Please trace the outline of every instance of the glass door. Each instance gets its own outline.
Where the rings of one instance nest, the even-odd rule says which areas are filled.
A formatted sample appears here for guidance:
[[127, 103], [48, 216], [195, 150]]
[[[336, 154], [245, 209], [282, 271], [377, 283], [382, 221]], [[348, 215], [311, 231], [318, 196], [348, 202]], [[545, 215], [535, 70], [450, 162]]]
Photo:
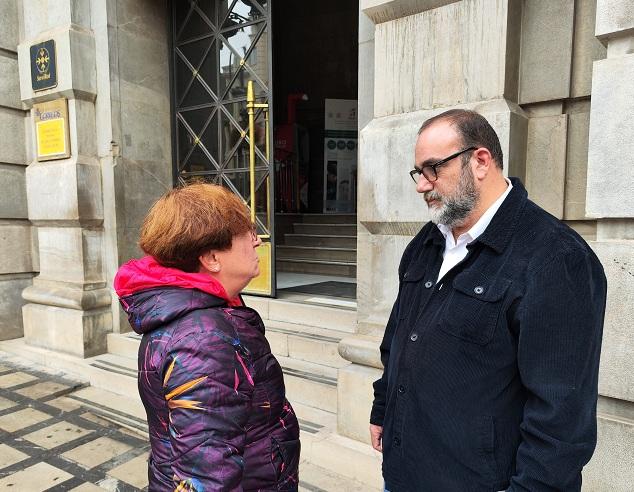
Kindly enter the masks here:
[[194, 180], [202, 180], [225, 186], [242, 198], [249, 208], [262, 243], [258, 249], [261, 275], [250, 283], [245, 292], [271, 296], [275, 295], [275, 286], [273, 220], [273, 192], [271, 144], [272, 140], [270, 103], [272, 95], [272, 73], [270, 33], [270, 0], [171, 0], [172, 17], [171, 34], [172, 63], [173, 165], [173, 177], [175, 186]]

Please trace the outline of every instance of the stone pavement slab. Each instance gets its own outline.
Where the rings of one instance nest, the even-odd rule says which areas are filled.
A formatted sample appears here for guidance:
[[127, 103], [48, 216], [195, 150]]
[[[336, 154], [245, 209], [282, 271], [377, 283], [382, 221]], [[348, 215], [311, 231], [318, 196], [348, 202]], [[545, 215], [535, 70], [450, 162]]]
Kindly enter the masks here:
[[85, 388], [84, 384], [34, 366], [25, 367], [0, 352], [0, 490], [32, 492], [46, 491], [53, 492], [74, 490], [85, 492], [104, 490], [126, 492], [147, 490], [147, 457], [150, 446], [146, 439], [100, 416], [99, 411], [84, 398], [73, 399], [73, 395]]

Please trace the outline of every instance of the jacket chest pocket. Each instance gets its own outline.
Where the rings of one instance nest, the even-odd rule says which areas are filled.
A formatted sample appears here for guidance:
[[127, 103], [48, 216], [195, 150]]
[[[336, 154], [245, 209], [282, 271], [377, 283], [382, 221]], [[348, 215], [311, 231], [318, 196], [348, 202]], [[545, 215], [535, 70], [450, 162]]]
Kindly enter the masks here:
[[426, 294], [429, 294], [435, 284], [433, 280], [425, 277], [426, 271], [426, 265], [419, 264], [407, 270], [403, 275], [401, 282], [401, 290], [399, 302], [399, 308], [398, 317], [402, 320], [406, 318], [410, 315], [412, 310], [420, 306], [421, 301]]
[[499, 278], [491, 279], [480, 273], [464, 272], [455, 277], [452, 284], [453, 290], [448, 298], [440, 324], [440, 329], [444, 332], [466, 341], [480, 345], [486, 345], [492, 340], [504, 303], [504, 297], [511, 283], [509, 279]]

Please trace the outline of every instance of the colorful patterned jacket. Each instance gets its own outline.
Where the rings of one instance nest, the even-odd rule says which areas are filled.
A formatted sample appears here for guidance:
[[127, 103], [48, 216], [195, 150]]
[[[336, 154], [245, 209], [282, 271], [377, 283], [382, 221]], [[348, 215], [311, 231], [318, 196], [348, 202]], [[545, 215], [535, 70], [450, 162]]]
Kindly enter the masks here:
[[[245, 306], [230, 306], [223, 288], [206, 277], [201, 288], [201, 274], [189, 274], [160, 266], [149, 257], [127, 263], [118, 271], [115, 286], [133, 329], [143, 335], [139, 351], [139, 391], [147, 413], [151, 446], [149, 462], [149, 491], [296, 491], [298, 486], [298, 466], [300, 449], [298, 421], [286, 398], [282, 371], [264, 335], [264, 325], [257, 312]], [[188, 279], [196, 288], [187, 288]]]

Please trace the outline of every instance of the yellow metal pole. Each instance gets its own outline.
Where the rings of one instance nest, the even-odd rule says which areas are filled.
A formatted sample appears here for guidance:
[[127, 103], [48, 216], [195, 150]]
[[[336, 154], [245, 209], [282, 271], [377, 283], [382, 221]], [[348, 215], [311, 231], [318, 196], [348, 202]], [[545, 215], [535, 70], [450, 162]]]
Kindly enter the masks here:
[[270, 233], [271, 225], [271, 219], [270, 212], [271, 214], [270, 187], [270, 181], [271, 173], [273, 169], [273, 164], [270, 158], [269, 135], [269, 113], [268, 107], [264, 109], [265, 118], [266, 156], [267, 162], [269, 169], [269, 173], [266, 179], [267, 206], [267, 229]]
[[253, 86], [253, 81], [249, 80], [247, 86], [247, 108], [249, 119], [249, 151], [250, 171], [249, 175], [250, 183], [250, 197], [251, 219], [255, 225], [256, 220], [255, 187], [255, 122], [254, 118], [255, 102], [255, 98]]

